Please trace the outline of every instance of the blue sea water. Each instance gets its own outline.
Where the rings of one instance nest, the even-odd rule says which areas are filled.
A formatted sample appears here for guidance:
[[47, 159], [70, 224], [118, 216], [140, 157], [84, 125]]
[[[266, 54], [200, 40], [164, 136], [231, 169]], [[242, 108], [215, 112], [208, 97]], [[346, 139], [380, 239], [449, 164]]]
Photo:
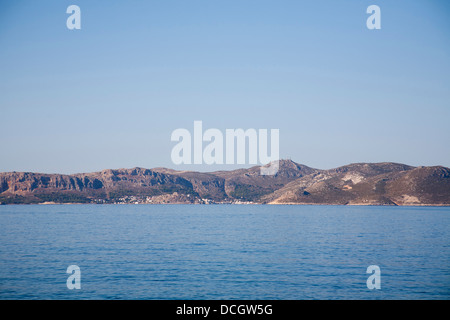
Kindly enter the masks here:
[[[297, 206], [244, 205], [24, 205], [20, 206], [0, 206], [0, 299], [294, 299], [450, 299], [450, 208], [438, 207]], [[69, 290], [65, 283], [69, 276], [66, 272], [68, 265], [78, 265], [81, 271], [81, 290]], [[366, 281], [369, 276], [366, 272], [369, 265], [379, 265], [381, 272], [381, 289], [368, 290]]]

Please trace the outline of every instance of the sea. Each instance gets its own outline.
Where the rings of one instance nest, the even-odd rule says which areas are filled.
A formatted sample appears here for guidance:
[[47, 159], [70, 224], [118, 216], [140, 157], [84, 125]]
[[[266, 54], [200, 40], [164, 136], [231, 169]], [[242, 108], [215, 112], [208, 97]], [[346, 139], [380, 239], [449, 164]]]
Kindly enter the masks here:
[[14, 205], [0, 206], [0, 299], [77, 299], [240, 300], [364, 300], [369, 299], [448, 300], [450, 296], [450, 207], [335, 206], [300, 205], [129, 205]]

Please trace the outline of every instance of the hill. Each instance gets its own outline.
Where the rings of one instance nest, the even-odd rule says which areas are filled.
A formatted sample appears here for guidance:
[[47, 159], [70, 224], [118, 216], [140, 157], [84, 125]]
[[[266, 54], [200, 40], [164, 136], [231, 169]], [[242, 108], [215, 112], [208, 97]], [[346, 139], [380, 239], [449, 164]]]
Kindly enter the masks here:
[[325, 204], [348, 205], [450, 205], [450, 169], [441, 166], [429, 167], [416, 167], [395, 163], [356, 163], [328, 170], [320, 170], [296, 163], [290, 160], [280, 160], [278, 172], [274, 176], [260, 175], [260, 166], [229, 171], [204, 172], [180, 171], [164, 168], [146, 169], [142, 168], [122, 169], [109, 169], [98, 172], [69, 175], [22, 172], [14, 172], [0, 173], [0, 204], [63, 203], [189, 203], [193, 204], [212, 203], [255, 203], [278, 204]]

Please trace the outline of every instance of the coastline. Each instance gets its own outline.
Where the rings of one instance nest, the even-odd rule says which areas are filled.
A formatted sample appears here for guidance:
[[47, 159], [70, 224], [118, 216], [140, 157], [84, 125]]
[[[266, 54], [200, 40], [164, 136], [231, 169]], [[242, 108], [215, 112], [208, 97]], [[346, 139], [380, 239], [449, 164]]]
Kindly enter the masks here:
[[346, 206], [359, 207], [357, 206], [366, 207], [450, 207], [450, 204], [380, 204], [366, 204], [362, 203], [348, 204], [326, 203], [296, 203], [292, 202], [284, 203], [74, 203], [42, 202], [44, 203], [0, 203], [0, 206], [30, 206], [34, 205], [45, 206], [58, 205], [56, 206], [67, 205], [131, 205], [154, 205], [158, 206], [163, 205], [186, 205], [190, 206], [207, 205], [215, 206], [220, 205], [259, 205], [263, 206], [267, 205], [272, 206], [342, 206], [342, 207]]

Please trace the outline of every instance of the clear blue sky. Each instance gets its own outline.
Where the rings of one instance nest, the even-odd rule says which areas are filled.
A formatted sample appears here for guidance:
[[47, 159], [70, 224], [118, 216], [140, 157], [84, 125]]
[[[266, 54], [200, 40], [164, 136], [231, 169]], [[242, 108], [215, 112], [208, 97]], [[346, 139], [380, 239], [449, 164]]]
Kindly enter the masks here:
[[[416, 0], [357, 0], [279, 0], [75, 1], [4, 1], [0, 2], [0, 171], [24, 171], [70, 173], [139, 166], [149, 168], [163, 166], [178, 169], [202, 170], [225, 169], [229, 167], [175, 166], [171, 161], [171, 132], [178, 128], [193, 129], [193, 120], [202, 120], [204, 128], [255, 128], [280, 129], [280, 155], [313, 167], [325, 169], [356, 162], [398, 162], [414, 165], [442, 165], [450, 167], [450, 5], [448, 1]], [[367, 7], [375, 3], [381, 7], [381, 30], [366, 29]], [[68, 30], [66, 9], [71, 3], [81, 7], [81, 30]]]

